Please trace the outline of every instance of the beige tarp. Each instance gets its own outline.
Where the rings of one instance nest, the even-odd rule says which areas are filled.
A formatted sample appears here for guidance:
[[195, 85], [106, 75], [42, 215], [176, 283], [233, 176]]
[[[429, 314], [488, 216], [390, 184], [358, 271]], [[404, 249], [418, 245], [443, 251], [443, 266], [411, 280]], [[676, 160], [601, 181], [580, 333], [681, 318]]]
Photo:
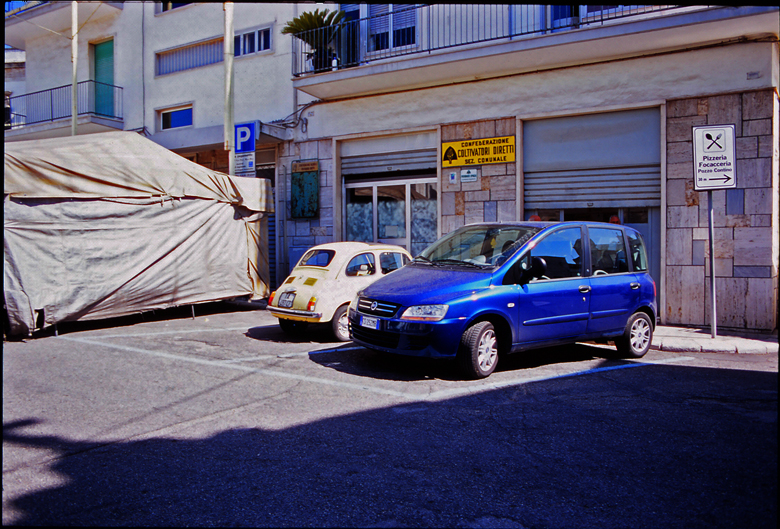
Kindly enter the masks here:
[[264, 213], [274, 211], [269, 180], [230, 176], [198, 165], [133, 132], [112, 132], [46, 140], [5, 143], [4, 186], [4, 296], [12, 333], [31, 332], [42, 316], [44, 326], [68, 320], [107, 318], [150, 310], [248, 295], [256, 299], [268, 296], [267, 220]]

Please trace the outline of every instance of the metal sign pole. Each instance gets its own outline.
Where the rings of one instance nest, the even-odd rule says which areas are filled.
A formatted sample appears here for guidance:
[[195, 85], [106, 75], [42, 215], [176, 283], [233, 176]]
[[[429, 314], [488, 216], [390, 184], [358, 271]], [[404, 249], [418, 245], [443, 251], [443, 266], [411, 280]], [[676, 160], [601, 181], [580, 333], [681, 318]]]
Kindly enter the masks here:
[[712, 338], [717, 337], [717, 317], [716, 304], [714, 240], [714, 220], [712, 190], [736, 189], [736, 171], [735, 124], [692, 126], [694, 162], [694, 190], [699, 191], [708, 191], [709, 248], [711, 313], [711, 330]]
[[716, 300], [715, 277], [715, 272], [714, 268], [715, 264], [714, 255], [714, 220], [713, 205], [712, 190], [708, 190], [708, 213], [709, 235], [709, 244], [710, 278], [711, 313], [711, 334], [712, 338], [715, 338], [717, 334], [717, 328], [716, 321], [717, 317], [716, 312]]

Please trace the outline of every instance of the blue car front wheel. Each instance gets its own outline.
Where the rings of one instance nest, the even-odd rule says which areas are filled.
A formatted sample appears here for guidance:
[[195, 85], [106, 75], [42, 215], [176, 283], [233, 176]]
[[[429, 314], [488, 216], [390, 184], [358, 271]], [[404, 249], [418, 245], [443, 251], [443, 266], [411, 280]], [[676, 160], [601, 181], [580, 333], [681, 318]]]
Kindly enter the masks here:
[[488, 377], [495, 370], [498, 360], [498, 339], [493, 325], [489, 322], [483, 321], [475, 324], [468, 328], [462, 336], [458, 358], [461, 368], [466, 376], [475, 379]]

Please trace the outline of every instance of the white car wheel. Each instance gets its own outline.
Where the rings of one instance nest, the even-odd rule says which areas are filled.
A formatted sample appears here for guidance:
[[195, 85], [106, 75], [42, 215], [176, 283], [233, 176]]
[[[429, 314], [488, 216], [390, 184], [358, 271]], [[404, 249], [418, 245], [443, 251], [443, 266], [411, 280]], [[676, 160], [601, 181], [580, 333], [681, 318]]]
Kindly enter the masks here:
[[340, 306], [334, 314], [332, 321], [332, 330], [335, 338], [340, 341], [350, 341], [349, 325], [347, 305]]

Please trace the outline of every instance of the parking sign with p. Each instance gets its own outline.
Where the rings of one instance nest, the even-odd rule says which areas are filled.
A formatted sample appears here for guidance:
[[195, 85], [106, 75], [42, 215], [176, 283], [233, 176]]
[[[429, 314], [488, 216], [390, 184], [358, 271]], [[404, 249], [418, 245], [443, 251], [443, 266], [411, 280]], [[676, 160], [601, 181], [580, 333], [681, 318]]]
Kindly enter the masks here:
[[251, 122], [249, 123], [235, 124], [235, 152], [238, 153], [255, 152], [255, 122]]

